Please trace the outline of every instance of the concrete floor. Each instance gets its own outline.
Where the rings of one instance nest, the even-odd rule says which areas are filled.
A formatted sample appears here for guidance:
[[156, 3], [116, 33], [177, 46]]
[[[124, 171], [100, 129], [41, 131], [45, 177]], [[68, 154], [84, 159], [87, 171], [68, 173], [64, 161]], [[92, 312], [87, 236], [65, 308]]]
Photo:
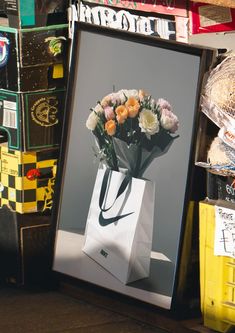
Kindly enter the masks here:
[[174, 320], [157, 311], [149, 311], [148, 308], [136, 306], [132, 304], [125, 303], [117, 298], [112, 299], [112, 296], [102, 295], [91, 290], [80, 288], [75, 288], [65, 284], [56, 290], [39, 290], [13, 287], [8, 285], [0, 285], [0, 333], [73, 333], [77, 332], [82, 333], [192, 333], [203, 332], [208, 333], [212, 332], [201, 325], [199, 320], [191, 320], [183, 322]]
[[90, 304], [87, 302], [73, 298], [57, 291], [40, 291], [24, 290], [12, 287], [0, 286], [0, 333], [29, 333], [40, 332], [53, 333], [58, 332], [75, 333], [75, 332], [84, 333], [167, 333], [167, 331], [142, 322], [141, 317], [138, 321], [128, 317], [128, 315], [121, 315], [111, 310], [108, 310], [101, 307]]

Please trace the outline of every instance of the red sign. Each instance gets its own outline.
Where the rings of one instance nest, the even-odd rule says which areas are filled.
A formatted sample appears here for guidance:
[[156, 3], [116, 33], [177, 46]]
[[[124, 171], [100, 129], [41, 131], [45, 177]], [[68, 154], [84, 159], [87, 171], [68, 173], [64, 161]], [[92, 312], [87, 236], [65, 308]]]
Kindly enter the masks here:
[[186, 1], [184, 0], [139, 0], [135, 1], [131, 0], [87, 0], [85, 1], [90, 2], [101, 5], [112, 6], [116, 7], [141, 11], [157, 13], [161, 14], [178, 16], [187, 17], [187, 12]]
[[191, 34], [196, 34], [203, 33], [220, 32], [231, 31], [235, 30], [235, 9], [202, 3], [197, 3], [191, 2], [190, 7]]

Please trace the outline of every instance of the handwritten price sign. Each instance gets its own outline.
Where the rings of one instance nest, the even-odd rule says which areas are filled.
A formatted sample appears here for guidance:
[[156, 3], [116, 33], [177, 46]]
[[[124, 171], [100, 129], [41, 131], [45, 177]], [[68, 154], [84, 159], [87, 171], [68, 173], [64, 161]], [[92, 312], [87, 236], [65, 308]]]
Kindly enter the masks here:
[[228, 256], [234, 258], [235, 258], [235, 210], [217, 206], [215, 206], [215, 231], [214, 254], [217, 255]]

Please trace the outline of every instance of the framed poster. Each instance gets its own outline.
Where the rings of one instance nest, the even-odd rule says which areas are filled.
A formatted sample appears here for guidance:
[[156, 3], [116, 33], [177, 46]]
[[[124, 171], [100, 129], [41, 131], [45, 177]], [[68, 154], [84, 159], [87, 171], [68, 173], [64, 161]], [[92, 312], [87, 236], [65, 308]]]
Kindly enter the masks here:
[[[157, 38], [104, 28], [78, 22], [75, 32], [71, 72], [63, 136], [57, 188], [57, 200], [54, 207], [54, 217], [57, 226], [56, 231], [53, 270], [67, 275], [167, 309], [172, 309], [178, 277], [178, 273], [181, 260], [182, 244], [186, 222], [186, 216], [190, 200], [192, 200], [192, 180], [194, 172], [194, 151], [197, 123], [197, 114], [203, 75], [213, 56], [214, 51], [163, 40]], [[99, 162], [94, 156], [94, 137], [86, 127], [86, 121], [92, 107], [104, 96], [113, 91], [117, 91], [121, 89], [143, 89], [156, 98], [164, 98], [170, 102], [179, 120], [178, 138], [166, 154], [153, 160], [143, 176], [155, 183], [156, 191], [154, 206], [154, 222], [149, 277], [124, 284], [83, 252], [86, 223]]]

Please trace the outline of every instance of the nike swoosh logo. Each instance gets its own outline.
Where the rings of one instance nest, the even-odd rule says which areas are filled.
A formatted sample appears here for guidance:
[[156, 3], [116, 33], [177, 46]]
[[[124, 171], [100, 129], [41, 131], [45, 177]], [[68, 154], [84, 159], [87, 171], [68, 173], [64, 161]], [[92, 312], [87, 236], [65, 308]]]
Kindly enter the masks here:
[[114, 223], [134, 213], [135, 212], [128, 213], [123, 215], [119, 215], [111, 218], [104, 218], [102, 212], [102, 210], [99, 215], [99, 224], [102, 226], [106, 226], [110, 224]]

